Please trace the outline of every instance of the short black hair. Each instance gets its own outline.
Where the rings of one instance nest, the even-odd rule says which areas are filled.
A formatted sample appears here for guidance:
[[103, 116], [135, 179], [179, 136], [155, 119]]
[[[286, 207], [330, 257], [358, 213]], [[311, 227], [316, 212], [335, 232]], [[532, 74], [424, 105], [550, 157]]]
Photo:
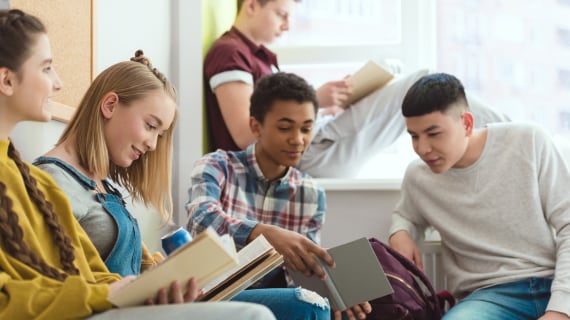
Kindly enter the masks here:
[[315, 90], [312, 86], [307, 83], [303, 78], [292, 73], [278, 72], [273, 74], [267, 75], [258, 80], [253, 93], [250, 99], [250, 116], [254, 117], [258, 122], [263, 123], [265, 115], [269, 112], [275, 101], [288, 101], [293, 100], [299, 103], [310, 102], [313, 104], [316, 114], [318, 110], [318, 102]]
[[434, 112], [439, 112], [446, 113], [457, 103], [462, 103], [468, 110], [468, 105], [465, 93], [464, 87], [458, 78], [452, 75], [443, 73], [434, 73], [422, 77], [414, 83], [405, 95], [402, 105], [402, 113], [404, 117], [422, 116]]

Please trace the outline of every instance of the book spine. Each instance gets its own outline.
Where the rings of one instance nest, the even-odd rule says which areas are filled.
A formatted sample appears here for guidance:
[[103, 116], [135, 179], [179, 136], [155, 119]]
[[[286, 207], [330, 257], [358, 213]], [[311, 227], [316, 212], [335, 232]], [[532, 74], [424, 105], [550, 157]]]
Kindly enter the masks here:
[[[347, 308], [333, 282], [329, 280], [326, 280], [326, 284], [329, 291], [331, 295], [331, 299], [334, 301], [331, 301], [331, 307], [336, 310], [341, 311], [345, 310]], [[329, 279], [328, 276], [327, 279]]]
[[324, 262], [319, 260], [319, 262], [326, 274], [325, 283], [330, 294], [331, 301], [330, 302], [333, 309], [340, 311], [347, 309], [347, 307], [338, 291], [334, 282], [331, 276], [331, 272], [329, 271], [329, 267]]

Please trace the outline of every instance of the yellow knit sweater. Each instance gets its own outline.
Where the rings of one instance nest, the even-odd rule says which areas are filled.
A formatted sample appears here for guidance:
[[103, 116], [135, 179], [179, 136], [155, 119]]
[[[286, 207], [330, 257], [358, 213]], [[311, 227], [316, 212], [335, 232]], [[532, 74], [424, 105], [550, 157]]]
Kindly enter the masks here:
[[[119, 276], [108, 271], [88, 237], [73, 216], [70, 205], [65, 195], [48, 174], [29, 164], [31, 175], [37, 180], [39, 188], [52, 204], [61, 224], [75, 249], [75, 264], [81, 275], [70, 276], [62, 282], [44, 276], [4, 251], [2, 241], [0, 236], [0, 287], [0, 319], [71, 319], [84, 318], [112, 307], [106, 299], [109, 292], [108, 283], [118, 280]], [[59, 258], [59, 250], [55, 244], [43, 217], [28, 195], [22, 178], [13, 160], [7, 156], [9, 140], [0, 140], [0, 181], [7, 186], [7, 193], [13, 202], [13, 210], [19, 217], [19, 224], [23, 231], [26, 244], [50, 265], [62, 270]]]

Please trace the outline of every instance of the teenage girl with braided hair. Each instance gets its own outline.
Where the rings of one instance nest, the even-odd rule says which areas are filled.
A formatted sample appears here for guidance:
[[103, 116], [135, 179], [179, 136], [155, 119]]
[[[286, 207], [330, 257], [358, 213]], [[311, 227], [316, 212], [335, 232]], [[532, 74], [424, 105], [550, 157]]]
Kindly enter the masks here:
[[[124, 317], [143, 319], [165, 318], [174, 319], [196, 318], [201, 319], [241, 318], [273, 319], [271, 312], [259, 305], [230, 302], [181, 304], [195, 300], [198, 292], [195, 281], [188, 281], [186, 294], [182, 293], [181, 284], [174, 282], [170, 288], [161, 289], [158, 293], [159, 298], [149, 301], [159, 305], [109, 310], [113, 307], [106, 299], [109, 292], [131, 280], [109, 272], [94, 246], [74, 217], [67, 197], [48, 174], [22, 161], [8, 136], [20, 121], [49, 121], [51, 116], [48, 110], [52, 94], [61, 88], [61, 83], [52, 65], [51, 50], [45, 28], [39, 20], [18, 10], [0, 10], [0, 258], [0, 319], [68, 319], [72, 318], [113, 319]], [[174, 117], [174, 109], [164, 116], [163, 126], [169, 127]], [[174, 101], [169, 104], [174, 108]]]

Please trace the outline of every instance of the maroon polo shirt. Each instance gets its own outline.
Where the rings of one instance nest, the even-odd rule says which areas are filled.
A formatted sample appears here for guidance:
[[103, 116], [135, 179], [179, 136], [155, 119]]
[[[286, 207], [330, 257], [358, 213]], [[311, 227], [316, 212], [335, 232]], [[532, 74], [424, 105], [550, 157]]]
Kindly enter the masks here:
[[273, 69], [278, 70], [277, 58], [275, 54], [265, 47], [256, 45], [234, 27], [233, 27], [214, 42], [206, 57], [204, 63], [204, 82], [208, 129], [209, 151], [219, 149], [235, 151], [240, 149], [233, 140], [223, 119], [219, 105], [211, 85], [218, 86], [226, 82], [242, 81], [253, 86], [262, 76], [273, 73]]

